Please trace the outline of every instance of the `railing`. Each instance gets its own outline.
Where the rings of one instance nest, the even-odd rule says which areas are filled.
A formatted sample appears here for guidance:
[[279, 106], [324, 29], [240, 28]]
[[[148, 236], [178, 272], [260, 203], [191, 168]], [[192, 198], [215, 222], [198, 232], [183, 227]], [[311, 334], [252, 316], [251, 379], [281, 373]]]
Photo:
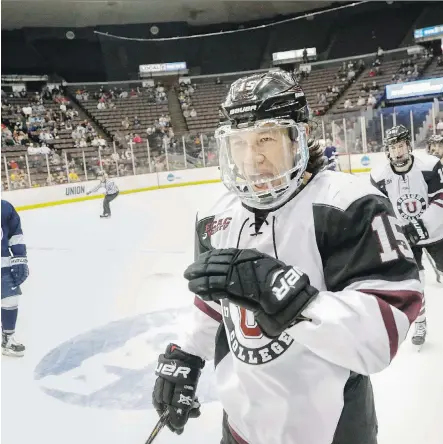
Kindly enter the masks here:
[[[12, 190], [38, 187], [96, 179], [98, 171], [105, 171], [111, 177], [117, 177], [213, 166], [218, 166], [218, 154], [214, 134], [210, 133], [190, 133], [182, 136], [179, 140], [153, 135], [148, 136], [149, 140], [142, 143], [126, 142], [118, 149], [116, 144], [105, 147], [76, 148], [63, 150], [61, 155], [55, 154], [30, 154], [16, 149], [2, 154], [2, 190]], [[334, 115], [315, 119], [311, 136], [322, 140], [325, 146], [333, 144], [342, 158], [342, 165], [346, 163], [346, 155], [351, 166], [350, 154], [379, 152], [383, 150], [383, 141], [385, 130], [396, 124], [403, 124], [411, 130], [413, 148], [423, 148], [427, 137], [437, 132], [437, 122], [443, 110], [442, 104], [436, 101], [426, 105], [421, 104], [404, 108], [400, 107], [371, 111], [358, 111], [340, 116]]]
[[173, 171], [194, 168], [201, 168], [218, 165], [218, 158], [215, 140], [212, 132], [208, 134], [203, 133], [195, 134], [190, 133], [182, 136], [180, 140], [171, 142], [164, 137], [150, 137], [150, 142], [135, 143], [131, 141], [123, 144], [121, 149], [115, 144], [105, 147], [96, 147], [64, 149], [61, 155], [52, 153], [44, 154], [30, 154], [22, 150], [15, 150], [3, 153], [1, 170], [2, 190], [9, 191], [26, 188], [32, 188], [84, 181], [95, 180], [99, 171], [104, 171], [111, 177], [119, 177], [166, 171]]

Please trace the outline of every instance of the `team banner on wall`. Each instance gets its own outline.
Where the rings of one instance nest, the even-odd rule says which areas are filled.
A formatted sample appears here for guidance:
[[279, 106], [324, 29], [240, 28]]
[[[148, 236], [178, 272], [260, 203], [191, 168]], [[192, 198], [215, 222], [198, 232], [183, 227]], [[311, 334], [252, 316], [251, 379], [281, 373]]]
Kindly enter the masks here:
[[438, 95], [443, 94], [443, 77], [439, 78], [435, 78], [404, 83], [386, 85], [386, 100], [394, 100], [412, 98], [430, 95]]
[[430, 40], [435, 40], [443, 37], [443, 25], [439, 25], [435, 26], [429, 27], [418, 29], [417, 28], [414, 32], [414, 37], [417, 42], [429, 41]]
[[[298, 50], [293, 50], [278, 52], [272, 54], [273, 62], [274, 65], [303, 61], [303, 55], [304, 49], [296, 49]], [[317, 56], [316, 47], [306, 48], [307, 56], [309, 61], [315, 60]]]
[[187, 70], [187, 66], [186, 62], [176, 62], [172, 63], [166, 63], [148, 64], [139, 66], [139, 70], [140, 74], [165, 73], [172, 72], [183, 71]]

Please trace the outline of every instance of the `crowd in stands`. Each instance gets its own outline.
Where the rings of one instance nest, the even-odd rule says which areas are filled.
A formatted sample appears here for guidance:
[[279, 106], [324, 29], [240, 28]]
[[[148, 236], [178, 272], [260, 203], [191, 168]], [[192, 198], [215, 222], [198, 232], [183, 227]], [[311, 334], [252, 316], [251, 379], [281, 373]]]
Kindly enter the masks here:
[[[72, 103], [63, 87], [45, 87], [39, 92], [13, 91], [7, 94], [2, 90], [2, 118], [1, 137], [3, 150], [7, 155], [3, 160], [2, 167], [7, 166], [10, 189], [73, 182], [95, 177], [97, 171], [104, 170], [111, 175], [130, 175], [136, 173], [182, 169], [184, 165], [198, 167], [217, 164], [217, 150], [212, 132], [219, 121], [209, 109], [216, 110], [233, 78], [225, 82], [218, 78], [213, 82], [193, 84], [184, 80], [174, 88], [189, 131], [175, 134], [168, 104], [168, 91], [160, 81], [150, 85], [145, 84], [132, 87], [116, 85], [77, 88], [71, 92], [80, 107]], [[387, 83], [411, 81], [421, 77], [433, 56], [427, 51], [409, 56], [403, 60], [385, 60], [383, 49], [379, 48], [368, 67], [363, 59], [348, 60], [341, 65], [315, 70], [297, 68], [293, 71], [306, 93], [314, 115], [322, 116], [332, 108], [332, 113], [372, 108], [376, 107]], [[358, 151], [361, 147], [361, 140], [353, 134], [358, 121], [352, 114], [345, 118], [348, 144]], [[327, 128], [327, 140], [341, 146], [345, 137], [344, 130], [338, 123], [333, 130]], [[368, 136], [367, 151], [379, 151], [380, 143]], [[26, 175], [28, 170], [40, 175], [40, 180], [36, 181]], [[433, 62], [437, 68], [443, 67], [443, 61], [440, 55]], [[443, 132], [443, 120], [437, 122], [437, 132]]]
[[[195, 84], [193, 85], [190, 83], [180, 82], [178, 89], [178, 99], [180, 103], [185, 119], [191, 119], [197, 117], [197, 112], [192, 106], [192, 96], [195, 91], [197, 87]], [[218, 77], [218, 84], [222, 83]]]

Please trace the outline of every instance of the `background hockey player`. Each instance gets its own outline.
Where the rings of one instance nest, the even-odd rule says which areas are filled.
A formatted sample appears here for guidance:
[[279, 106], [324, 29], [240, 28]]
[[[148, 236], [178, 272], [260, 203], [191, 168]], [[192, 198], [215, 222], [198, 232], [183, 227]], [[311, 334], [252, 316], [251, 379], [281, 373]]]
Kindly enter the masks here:
[[326, 142], [327, 145], [324, 150], [324, 154], [327, 159], [327, 169], [334, 171], [340, 170], [339, 163], [337, 157], [337, 151], [336, 147], [332, 145], [331, 141], [328, 138]]
[[195, 399], [199, 377], [206, 360], [214, 359], [218, 394], [225, 412], [223, 420], [223, 443], [276, 444], [375, 444], [377, 440], [377, 422], [369, 374], [383, 370], [390, 364], [420, 308], [421, 290], [417, 267], [408, 243], [400, 231], [388, 199], [363, 179], [351, 175], [323, 170], [323, 153], [316, 143], [307, 141], [308, 111], [305, 95], [291, 74], [278, 70], [234, 81], [221, 110], [229, 124], [221, 126], [215, 134], [219, 148], [221, 177], [228, 190], [208, 213], [198, 214], [196, 225], [196, 261], [184, 272], [191, 291], [196, 294], [194, 316], [181, 347], [171, 343], [159, 358], [152, 401], [159, 413], [169, 411], [168, 427], [180, 434], [189, 418], [200, 414]]
[[[423, 247], [425, 247], [432, 258], [436, 271], [439, 275], [443, 275], [443, 166], [437, 157], [431, 155], [413, 156], [412, 151], [410, 133], [406, 127], [400, 125], [394, 127], [386, 132], [385, 141], [385, 146], [387, 157], [386, 164], [377, 169], [371, 170], [371, 182], [390, 199], [408, 240], [411, 246], [420, 269], [421, 280], [424, 288], [425, 282], [425, 276], [422, 261]], [[425, 307], [425, 299], [423, 298], [422, 309], [416, 323], [412, 342], [416, 345], [422, 345], [425, 341], [427, 329]]]
[[93, 193], [97, 191], [102, 188], [106, 189], [105, 190], [105, 197], [103, 203], [103, 214], [99, 217], [105, 218], [109, 218], [111, 215], [110, 202], [114, 200], [118, 196], [119, 192], [118, 188], [114, 181], [110, 180], [105, 172], [100, 171], [97, 175], [101, 182], [94, 188], [86, 193], [88, 195]]
[[432, 135], [428, 140], [427, 146], [428, 152], [431, 155], [438, 157], [441, 161], [443, 164], [443, 136], [441, 135]]
[[1, 310], [2, 332], [2, 353], [5, 355], [19, 357], [24, 355], [25, 347], [14, 339], [14, 335], [18, 313], [19, 295], [22, 294], [20, 286], [27, 278], [29, 274], [27, 262], [27, 254], [21, 224], [20, 218], [14, 207], [7, 201], [1, 199], [1, 228], [2, 232], [1, 247]]

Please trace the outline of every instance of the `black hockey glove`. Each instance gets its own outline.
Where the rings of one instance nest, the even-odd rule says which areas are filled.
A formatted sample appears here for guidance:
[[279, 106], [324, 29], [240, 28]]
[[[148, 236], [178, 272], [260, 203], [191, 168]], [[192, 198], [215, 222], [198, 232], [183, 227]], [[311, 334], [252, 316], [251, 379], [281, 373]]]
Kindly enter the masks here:
[[189, 266], [183, 276], [189, 280], [188, 289], [207, 301], [214, 301], [226, 298], [235, 304], [253, 312], [256, 322], [264, 333], [270, 337], [277, 337], [287, 328], [304, 319], [300, 314], [318, 293], [317, 289], [311, 286], [308, 276], [295, 267], [286, 265], [282, 262], [266, 254], [261, 253], [254, 249], [240, 249], [231, 249], [213, 250], [200, 255], [196, 262]]
[[160, 355], [158, 359], [158, 365], [156, 369], [156, 379], [153, 392], [153, 404], [160, 417], [167, 408], [169, 414], [167, 425], [171, 431], [177, 434], [181, 434], [189, 418], [195, 418], [200, 416], [200, 405], [195, 395], [198, 381], [205, 362], [200, 358], [182, 351], [177, 345], [169, 344], [166, 349], [165, 353]]
[[425, 240], [429, 238], [428, 232], [423, 223], [422, 219], [411, 219], [411, 221], [406, 225], [403, 228], [404, 233], [408, 241], [411, 246], [415, 246], [419, 242]]

